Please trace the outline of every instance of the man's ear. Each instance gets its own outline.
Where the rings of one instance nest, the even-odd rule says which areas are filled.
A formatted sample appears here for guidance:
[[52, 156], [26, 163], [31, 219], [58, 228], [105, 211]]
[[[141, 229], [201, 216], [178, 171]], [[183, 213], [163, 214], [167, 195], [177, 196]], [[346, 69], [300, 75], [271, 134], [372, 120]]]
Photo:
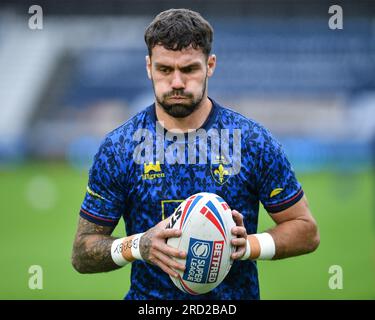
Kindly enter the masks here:
[[149, 55], [148, 54], [145, 58], [146, 62], [146, 68], [148, 76], [148, 77], [151, 81], [152, 76], [151, 78], [151, 59]]
[[207, 72], [207, 76], [210, 77], [213, 75], [216, 65], [216, 55], [213, 54], [209, 56], [207, 62], [208, 69]]

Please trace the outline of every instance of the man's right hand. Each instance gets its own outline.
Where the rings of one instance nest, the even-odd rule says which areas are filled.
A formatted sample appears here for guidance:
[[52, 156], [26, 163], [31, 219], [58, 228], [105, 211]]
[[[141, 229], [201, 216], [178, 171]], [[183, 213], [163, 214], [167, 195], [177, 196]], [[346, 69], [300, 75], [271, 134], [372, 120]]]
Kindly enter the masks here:
[[186, 252], [180, 251], [172, 247], [168, 246], [166, 242], [168, 238], [181, 236], [181, 230], [173, 229], [165, 229], [169, 221], [169, 218], [167, 218], [145, 232], [140, 240], [140, 252], [143, 259], [147, 262], [156, 265], [169, 275], [174, 277], [178, 277], [178, 273], [174, 270], [178, 270], [185, 271], [185, 266], [175, 261], [172, 257], [182, 259], [186, 258]]

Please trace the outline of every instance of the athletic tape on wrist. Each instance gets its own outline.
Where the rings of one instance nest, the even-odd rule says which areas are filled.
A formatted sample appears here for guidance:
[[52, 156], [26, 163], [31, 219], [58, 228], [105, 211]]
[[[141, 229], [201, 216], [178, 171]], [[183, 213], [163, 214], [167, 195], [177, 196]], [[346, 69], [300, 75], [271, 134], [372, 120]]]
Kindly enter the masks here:
[[250, 256], [251, 253], [251, 249], [250, 244], [248, 238], [246, 241], [246, 251], [242, 258], [240, 259], [243, 260], [248, 260]]
[[260, 254], [258, 258], [256, 259], [261, 260], [268, 260], [272, 259], [275, 254], [275, 243], [271, 235], [270, 234], [265, 232], [266, 233], [254, 234], [254, 235], [258, 240], [260, 247]]
[[112, 243], [111, 250], [111, 255], [112, 259], [117, 265], [121, 267], [124, 266], [130, 262], [123, 257], [122, 253], [124, 249], [124, 243], [123, 245], [124, 238], [119, 238], [121, 239], [117, 239]]
[[139, 233], [134, 236], [132, 240], [132, 244], [131, 248], [132, 256], [137, 260], [144, 260], [141, 255], [140, 250], [140, 240], [144, 233]]

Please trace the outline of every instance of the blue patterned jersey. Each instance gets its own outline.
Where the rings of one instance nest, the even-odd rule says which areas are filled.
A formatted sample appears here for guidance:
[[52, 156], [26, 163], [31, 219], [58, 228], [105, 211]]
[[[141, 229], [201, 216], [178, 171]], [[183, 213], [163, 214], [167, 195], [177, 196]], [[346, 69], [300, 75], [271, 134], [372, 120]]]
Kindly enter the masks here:
[[[213, 146], [207, 148], [207, 161], [185, 162], [180, 157], [187, 159], [188, 149], [191, 143], [186, 134], [182, 133], [182, 137], [168, 138], [169, 132], [165, 132], [165, 139], [161, 141], [163, 148], [158, 148], [157, 138], [154, 143], [140, 151], [140, 145], [148, 138], [157, 137], [159, 126], [156, 117], [155, 104], [150, 106], [107, 135], [101, 145], [95, 157], [89, 176], [88, 188], [80, 212], [81, 217], [99, 225], [114, 226], [123, 218], [128, 235], [144, 232], [171, 214], [183, 200], [198, 192], [209, 192], [219, 194], [234, 209], [242, 213], [248, 234], [257, 233], [259, 201], [270, 214], [287, 209], [303, 197], [303, 191], [280, 145], [263, 126], [227, 108], [221, 106], [211, 99], [213, 105], [210, 114], [201, 129], [208, 131], [227, 129], [229, 140], [233, 139], [235, 129], [240, 132], [240, 168], [235, 171], [230, 169], [225, 159], [210, 157]], [[209, 293], [197, 296], [185, 294], [176, 287], [167, 274], [157, 267], [142, 261], [134, 261], [131, 266], [131, 287], [125, 298], [132, 299], [259, 299], [259, 288], [256, 262], [250, 261], [234, 261], [231, 270], [221, 284]], [[170, 156], [175, 156], [176, 161], [160, 161], [156, 160], [160, 152]], [[139, 162], [142, 155], [152, 161]], [[198, 144], [194, 151], [199, 151]]]

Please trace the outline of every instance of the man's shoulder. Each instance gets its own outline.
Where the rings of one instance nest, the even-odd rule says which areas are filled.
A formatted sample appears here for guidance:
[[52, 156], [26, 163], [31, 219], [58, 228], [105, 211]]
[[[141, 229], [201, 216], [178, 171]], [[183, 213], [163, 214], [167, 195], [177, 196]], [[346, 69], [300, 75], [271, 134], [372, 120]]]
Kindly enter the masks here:
[[124, 143], [129, 141], [133, 139], [134, 132], [138, 129], [142, 128], [146, 128], [148, 123], [150, 123], [148, 120], [150, 109], [152, 105], [145, 108], [138, 112], [127, 120], [122, 124], [108, 133], [107, 132], [106, 138], [111, 140], [114, 143], [119, 142]]
[[262, 124], [255, 119], [249, 118], [228, 106], [218, 105], [219, 109], [219, 118], [223, 123], [224, 128], [240, 129], [244, 135], [250, 134], [254, 138], [258, 133], [261, 137], [270, 135], [269, 130]]

